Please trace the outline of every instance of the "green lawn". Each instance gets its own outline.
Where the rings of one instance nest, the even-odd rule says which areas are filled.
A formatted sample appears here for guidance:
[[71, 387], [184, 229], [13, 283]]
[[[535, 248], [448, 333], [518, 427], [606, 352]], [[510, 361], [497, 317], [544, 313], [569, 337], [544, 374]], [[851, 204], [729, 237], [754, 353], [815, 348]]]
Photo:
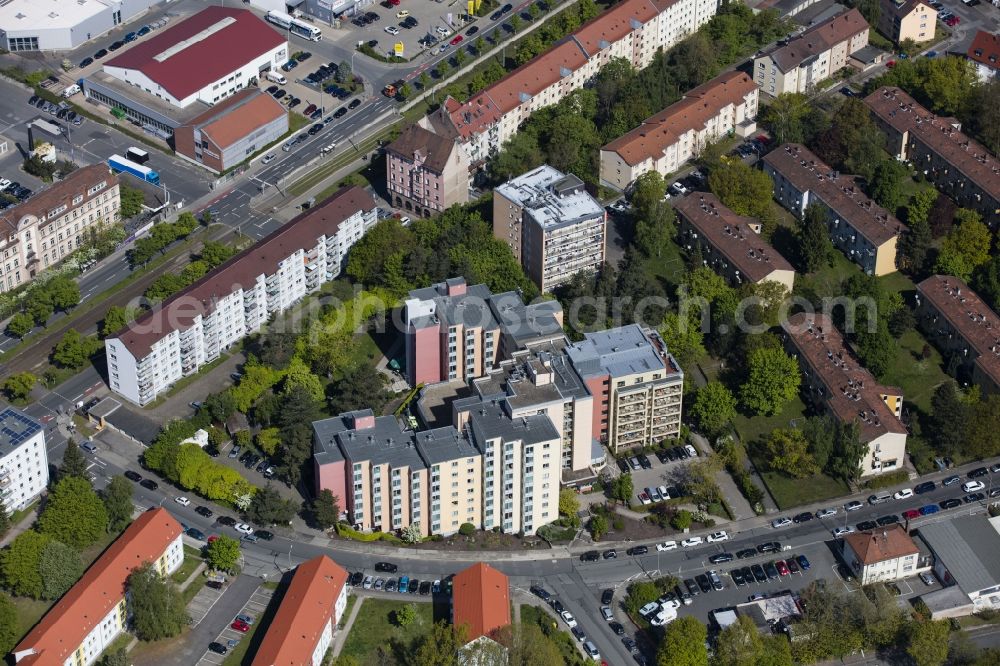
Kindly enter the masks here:
[[[908, 403], [916, 407], [925, 414], [929, 414], [931, 398], [935, 389], [942, 383], [949, 380], [943, 369], [943, 361], [937, 349], [926, 341], [918, 331], [914, 330], [906, 333], [898, 339], [896, 357], [885, 377], [885, 383], [891, 386], [898, 386], [903, 390], [904, 408]], [[925, 346], [930, 348], [930, 356], [923, 360], [922, 353]]]
[[192, 546], [184, 545], [184, 560], [180, 568], [170, 576], [175, 583], [180, 584], [187, 580], [188, 578], [202, 561], [201, 552]]
[[666, 248], [661, 256], [647, 259], [645, 268], [647, 274], [673, 285], [679, 284], [685, 272], [685, 263], [679, 246], [673, 242], [669, 242]]
[[22, 636], [28, 632], [41, 618], [48, 610], [52, 603], [44, 600], [37, 600], [20, 597], [11, 597], [17, 611], [18, 627], [18, 636]]
[[860, 270], [858, 266], [849, 261], [840, 251], [834, 249], [833, 256], [834, 260], [832, 266], [828, 266], [818, 271], [796, 277], [796, 292], [800, 288], [810, 288], [818, 297], [830, 297], [842, 295], [841, 284], [847, 278]]
[[340, 655], [350, 655], [362, 662], [375, 654], [380, 647], [392, 653], [406, 653], [410, 646], [414, 644], [430, 631], [433, 623], [433, 604], [412, 602], [417, 612], [416, 620], [404, 629], [393, 624], [393, 612], [403, 605], [396, 600], [367, 598], [362, 603]]
[[586, 663], [594, 663], [585, 661], [576, 646], [575, 641], [571, 634], [565, 631], [561, 631], [559, 623], [545, 612], [531, 605], [521, 604], [520, 611], [522, 624], [533, 623], [537, 624], [548, 639], [556, 645], [563, 658], [562, 664], [569, 666], [581, 666]]
[[909, 277], [898, 271], [887, 275], [881, 276], [878, 280], [881, 286], [889, 292], [897, 292], [904, 295], [908, 292], [915, 292], [916, 288], [915, 284]]
[[741, 414], [737, 414], [733, 421], [737, 431], [746, 448], [751, 451], [754, 443], [767, 436], [773, 430], [777, 428], [787, 428], [792, 427], [792, 421], [801, 421], [804, 417], [806, 406], [798, 396], [786, 404], [783, 410], [774, 416], [748, 416]]

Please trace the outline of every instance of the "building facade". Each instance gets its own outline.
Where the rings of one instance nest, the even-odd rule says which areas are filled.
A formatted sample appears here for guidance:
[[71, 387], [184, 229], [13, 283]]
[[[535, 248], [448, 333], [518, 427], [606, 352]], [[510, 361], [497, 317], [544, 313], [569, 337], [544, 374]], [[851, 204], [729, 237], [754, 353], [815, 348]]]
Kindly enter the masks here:
[[11, 406], [0, 411], [0, 506], [10, 515], [27, 507], [45, 491], [49, 478], [49, 469], [43, 424]]
[[466, 152], [471, 168], [477, 168], [515, 134], [521, 124], [537, 110], [557, 103], [571, 92], [582, 87], [612, 58], [625, 58], [637, 69], [647, 66], [659, 49], [666, 50], [709, 20], [717, 11], [717, 0], [623, 0], [587, 23], [546, 51], [465, 102], [448, 98], [439, 109], [422, 120], [421, 124], [431, 130], [456, 140]]
[[141, 317], [116, 335], [105, 340], [111, 390], [139, 406], [148, 404], [180, 378], [194, 373], [244, 337], [260, 329], [270, 316], [283, 311], [340, 274], [349, 249], [376, 221], [375, 203], [370, 194], [357, 187], [344, 188], [317, 206], [303, 213]]
[[569, 345], [566, 353], [594, 399], [592, 435], [607, 445], [614, 455], [631, 448], [644, 446], [679, 436], [683, 385], [683, 372], [656, 331], [641, 328], [637, 323], [624, 327], [586, 334], [583, 341]]
[[126, 583], [133, 570], [148, 563], [162, 576], [166, 577], [181, 566], [184, 556], [181, 525], [164, 508], [152, 508], [136, 518], [84, 573], [80, 579], [42, 618], [14, 649], [12, 655], [15, 663], [24, 666], [89, 666], [127, 629], [131, 615]]
[[965, 55], [975, 66], [977, 76], [981, 82], [986, 83], [1000, 76], [1000, 35], [988, 32], [984, 30], [978, 30]]
[[775, 97], [785, 93], [803, 93], [813, 90], [814, 86], [848, 65], [850, 56], [868, 45], [869, 25], [856, 7], [848, 11], [825, 20], [790, 39], [781, 41], [754, 58], [754, 80], [762, 92]]
[[840, 332], [826, 314], [796, 313], [781, 323], [790, 352], [798, 359], [803, 378], [801, 389], [804, 397], [844, 425], [856, 424], [859, 429], [859, 441], [868, 447], [859, 463], [862, 478], [901, 469], [905, 458], [907, 430], [901, 421], [903, 397], [901, 389], [880, 385], [871, 373], [863, 367], [847, 346]]
[[845, 562], [857, 577], [861, 585], [889, 582], [911, 577], [917, 573], [919, 554], [919, 549], [901, 525], [896, 524], [870, 531], [853, 533], [844, 536], [842, 551]]
[[386, 183], [394, 206], [427, 217], [456, 204], [466, 203], [469, 199], [469, 167], [463, 150], [451, 139], [431, 132], [417, 125], [412, 125], [403, 130], [397, 139], [385, 147], [386, 161]]
[[11, 290], [25, 284], [45, 270], [59, 263], [88, 241], [93, 233], [119, 221], [120, 205], [119, 181], [106, 164], [96, 164], [75, 170], [63, 179], [46, 187], [29, 199], [0, 213], [0, 238], [0, 292]]
[[252, 666], [277, 666], [287, 664], [306, 666], [320, 666], [332, 644], [336, 631], [347, 605], [347, 571], [324, 554], [298, 565], [274, 617], [266, 628], [266, 633], [253, 659]]
[[724, 74], [684, 94], [682, 99], [646, 120], [638, 127], [602, 147], [600, 154], [600, 178], [603, 185], [623, 191], [644, 173], [654, 171], [666, 176], [676, 171], [689, 160], [699, 155], [707, 144], [730, 133], [745, 136], [755, 131], [758, 102], [758, 88], [754, 81], [743, 72], [733, 71]]
[[216, 173], [221, 173], [249, 159], [252, 155], [278, 139], [288, 132], [288, 111], [276, 99], [256, 88], [242, 89], [174, 131], [174, 146], [177, 154]]
[[607, 215], [602, 205], [586, 192], [583, 182], [575, 176], [564, 174], [550, 166], [543, 165], [495, 188], [493, 198], [493, 235], [506, 242], [529, 276], [542, 292], [548, 292], [568, 282], [580, 271], [596, 273], [605, 260], [606, 229]]
[[122, 24], [133, 20], [156, 4], [158, 0], [76, 0], [72, 2], [57, 0], [42, 2], [38, 0], [9, 0], [0, 5], [0, 39], [3, 47], [12, 52], [70, 50], [102, 35]]
[[959, 206], [975, 210], [983, 216], [983, 220], [994, 230], [1000, 222], [1000, 161], [983, 146], [963, 133], [959, 121], [953, 118], [938, 117], [928, 111], [901, 89], [893, 87], [881, 87], [863, 100], [872, 112], [877, 123], [888, 139], [887, 151], [898, 159], [907, 161], [925, 176], [941, 191], [953, 199]]
[[920, 43], [932, 40], [935, 35], [938, 11], [921, 0], [881, 0], [880, 5], [881, 9], [878, 22], [878, 30], [897, 45], [904, 41], [909, 40]]
[[959, 372], [964, 373], [987, 394], [1000, 392], [1000, 317], [963, 281], [957, 277], [944, 275], [934, 275], [917, 284], [917, 323], [929, 339], [934, 342], [948, 360], [948, 365], [955, 364]]
[[711, 193], [695, 192], [673, 204], [678, 217], [680, 242], [689, 252], [700, 246], [705, 264], [736, 286], [746, 281], [755, 284], [765, 281], [777, 282], [785, 287], [791, 295], [794, 285], [794, 270], [788, 261], [760, 236], [761, 224], [754, 218], [737, 215]]
[[877, 204], [863, 192], [853, 176], [841, 174], [824, 163], [813, 153], [800, 144], [784, 144], [764, 156], [761, 161], [763, 169], [774, 181], [774, 197], [784, 207], [802, 219], [810, 206], [816, 204], [822, 209], [834, 246], [869, 275], [882, 276], [896, 271], [897, 241], [906, 228], [892, 213]]
[[931, 610], [933, 619], [958, 617], [986, 610], [1000, 609], [1000, 517], [991, 517], [987, 514], [956, 516], [950, 520], [922, 524], [917, 534], [929, 549], [933, 557], [933, 571], [944, 588], [921, 597]]

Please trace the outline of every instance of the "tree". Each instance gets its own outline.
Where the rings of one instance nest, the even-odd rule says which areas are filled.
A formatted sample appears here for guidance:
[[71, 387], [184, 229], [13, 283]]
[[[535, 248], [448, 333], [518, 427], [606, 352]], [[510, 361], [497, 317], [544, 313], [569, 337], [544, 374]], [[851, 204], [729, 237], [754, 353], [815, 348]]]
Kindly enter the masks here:
[[956, 213], [955, 219], [960, 221], [959, 225], [951, 230], [943, 241], [936, 268], [936, 272], [954, 275], [968, 281], [976, 268], [986, 263], [990, 259], [991, 234], [988, 227], [982, 223], [980, 216], [973, 211], [962, 209]]
[[789, 142], [796, 143], [811, 144], [816, 134], [825, 130], [829, 124], [822, 112], [811, 103], [809, 97], [800, 93], [785, 93], [776, 97], [771, 104], [763, 107], [760, 112], [761, 124], [769, 130], [776, 145]]
[[418, 82], [420, 86], [421, 91], [426, 91], [430, 86], [432, 81], [430, 76], [426, 71], [422, 71], [418, 79]]
[[132, 313], [124, 307], [120, 306], [111, 306], [105, 315], [101, 323], [101, 337], [108, 337], [113, 335], [127, 326], [133, 319]]
[[24, 312], [17, 312], [8, 322], [6, 332], [13, 337], [23, 338], [35, 327], [35, 319], [30, 315]]
[[29, 291], [23, 302], [25, 311], [34, 321], [37, 326], [44, 326], [48, 320], [54, 313], [54, 306], [52, 302], [51, 296], [45, 288], [38, 288]]
[[133, 488], [126, 478], [115, 474], [102, 492], [102, 498], [108, 518], [108, 529], [110, 533], [116, 534], [123, 530], [131, 522], [133, 510]]
[[288, 524], [297, 511], [294, 502], [285, 499], [269, 484], [255, 493], [246, 516], [253, 522], [263, 525]]
[[931, 415], [929, 433], [936, 449], [946, 455], [953, 456], [961, 451], [964, 444], [965, 434], [965, 429], [969, 419], [969, 407], [962, 399], [954, 384], [950, 381], [941, 384], [934, 391], [931, 402]]
[[479, 35], [476, 39], [474, 43], [474, 47], [478, 56], [484, 53], [486, 49], [486, 42], [482, 35]]
[[41, 552], [38, 565], [39, 572], [42, 582], [42, 598], [49, 600], [58, 599], [75, 584], [82, 574], [84, 569], [80, 556], [76, 550], [56, 540], [52, 540], [45, 545]]
[[708, 657], [706, 645], [707, 635], [707, 629], [698, 619], [692, 616], [683, 616], [667, 625], [657, 655], [657, 666], [708, 666]]
[[0, 575], [2, 575], [4, 587], [16, 596], [29, 597], [37, 599], [42, 597], [44, 585], [39, 569], [39, 565], [42, 553], [47, 545], [52, 541], [51, 537], [30, 529], [15, 537], [9, 546], [0, 552]]
[[26, 399], [37, 382], [37, 378], [31, 372], [21, 372], [11, 376], [3, 383], [3, 390], [10, 400], [18, 401]]
[[981, 459], [994, 456], [1000, 453], [1000, 396], [993, 393], [968, 408], [972, 416], [966, 426], [966, 436], [964, 440], [963, 452], [970, 458]]
[[467, 627], [463, 626], [456, 627], [445, 621], [439, 621], [425, 634], [412, 651], [413, 666], [456, 666], [457, 662], [456, 656], [460, 648], [466, 644]]
[[729, 423], [736, 415], [736, 400], [731, 391], [724, 385], [717, 381], [713, 381], [698, 390], [690, 412], [700, 427], [708, 436], [715, 437], [722, 433]]
[[416, 620], [417, 616], [416, 607], [412, 604], [406, 604], [394, 610], [394, 621], [397, 626], [404, 628], [410, 625]]
[[322, 489], [313, 501], [313, 516], [316, 523], [319, 528], [325, 530], [330, 528], [336, 525], [340, 516], [339, 497], [333, 495], [332, 491], [328, 489]]
[[351, 81], [353, 76], [352, 66], [350, 60], [343, 60], [338, 64], [335, 75], [335, 80], [339, 83], [347, 83]]
[[38, 520], [38, 528], [40, 532], [75, 548], [83, 548], [96, 542], [106, 533], [108, 522], [108, 516], [103, 503], [91, 486], [89, 480], [71, 476], [58, 481], [50, 492], [46, 505]]
[[709, 189], [728, 207], [738, 214], [760, 218], [773, 216], [770, 209], [773, 190], [773, 182], [765, 172], [751, 167], [741, 160], [727, 158], [722, 160], [722, 165], [710, 173], [708, 179]]
[[144, 199], [142, 191], [124, 184], [120, 184], [120, 206], [119, 211], [121, 218], [128, 219], [138, 215], [142, 210]]
[[668, 348], [675, 357], [682, 367], [688, 367], [704, 355], [706, 351], [704, 346], [700, 320], [670, 312], [665, 316], [660, 332]]
[[867, 107], [862, 100], [855, 98], [847, 98], [841, 104], [833, 116], [830, 127], [818, 137], [815, 143], [816, 151], [822, 159], [834, 168], [850, 173], [859, 175], [867, 180], [871, 180], [876, 166], [883, 158], [884, 153], [885, 137], [875, 124]]
[[216, 539], [209, 543], [206, 549], [206, 558], [209, 566], [216, 570], [225, 571], [235, 571], [241, 557], [240, 550], [240, 542], [236, 539], [225, 535], [221, 535]]
[[655, 217], [647, 218], [641, 218], [636, 221], [634, 242], [637, 248], [647, 257], [661, 257], [670, 245], [674, 230], [675, 218], [673, 210], [664, 204], [658, 202]]
[[902, 188], [902, 183], [909, 175], [906, 167], [895, 159], [888, 158], [883, 160], [876, 165], [869, 186], [869, 193], [876, 202], [894, 214], [902, 202], [904, 194]]
[[439, 79], [445, 78], [450, 70], [450, 67], [447, 59], [443, 59], [439, 61], [435, 67], [435, 71]]
[[97, 666], [131, 666], [132, 663], [127, 651], [124, 647], [120, 647], [113, 652], [104, 654], [97, 663]]
[[62, 461], [58, 469], [57, 477], [59, 480], [72, 477], [83, 479], [89, 483], [90, 479], [87, 471], [88, 463], [79, 448], [74, 439], [70, 438], [67, 442]]
[[801, 378], [797, 362], [780, 349], [768, 348], [760, 348], [753, 351], [748, 359], [748, 378], [741, 388], [741, 399], [744, 405], [758, 415], [763, 414], [772, 415], [777, 414], [786, 403], [794, 398], [797, 392]]
[[680, 509], [673, 517], [670, 522], [675, 529], [682, 531], [687, 530], [691, 525], [693, 521], [693, 514], [689, 511], [685, 509]]
[[811, 204], [805, 211], [799, 232], [799, 252], [804, 272], [814, 272], [833, 264], [834, 256], [834, 249], [826, 222], [825, 209], [818, 204]]
[[148, 563], [135, 568], [128, 578], [127, 587], [130, 594], [130, 609], [133, 614], [133, 626], [135, 634], [140, 640], [153, 641], [171, 637], [178, 635], [188, 623], [188, 618], [183, 597], [177, 588], [163, 579], [155, 569]]
[[261, 430], [255, 437], [256, 446], [263, 452], [269, 456], [274, 456], [277, 450], [278, 445], [281, 443], [280, 432], [278, 428], [272, 427]]
[[14, 648], [21, 633], [20, 625], [17, 608], [7, 594], [0, 593], [0, 650], [4, 654], [9, 654]]
[[809, 452], [809, 443], [800, 429], [774, 429], [765, 443], [765, 449], [769, 466], [774, 469], [794, 478], [804, 478], [819, 473], [820, 469]]
[[907, 638], [906, 652], [911, 658], [916, 666], [940, 666], [946, 662], [948, 656], [950, 627], [947, 621], [928, 621], [910, 622]]
[[509, 25], [513, 33], [517, 33], [522, 24], [522, 20], [519, 15], [515, 13], [510, 18], [508, 21], [508, 25]]
[[588, 526], [592, 537], [595, 541], [599, 541], [609, 530], [609, 525], [607, 520], [604, 515], [598, 514], [591, 517]]
[[559, 491], [559, 497], [558, 510], [560, 515], [569, 518], [573, 525], [579, 525], [579, 520], [580, 502], [575, 490], [569, 488], [565, 488]]
[[414, 522], [401, 530], [401, 538], [404, 543], [412, 544], [419, 543], [423, 537], [419, 523]]
[[877, 377], [882, 378], [890, 368], [896, 356], [896, 342], [894, 337], [890, 332], [886, 320], [880, 318], [875, 329], [862, 328], [855, 333], [854, 337], [859, 359], [863, 365]]
[[464, 48], [459, 48], [454, 55], [454, 59], [457, 67], [461, 68], [466, 61], [467, 61], [468, 55]]
[[10, 515], [4, 505], [0, 502], [0, 539], [7, 535], [12, 525]]
[[728, 626], [719, 633], [716, 641], [714, 659], [714, 666], [756, 666], [760, 663], [763, 649], [761, 637], [752, 619], [747, 616], [739, 615], [735, 623]]
[[52, 356], [53, 361], [58, 365], [65, 368], [79, 369], [88, 362], [89, 358], [96, 350], [96, 339], [83, 337], [75, 329], [71, 328], [63, 335], [61, 340], [55, 345]]
[[630, 502], [634, 492], [634, 482], [630, 472], [625, 472], [615, 478], [612, 488], [612, 498], [621, 502], [627, 506]]
[[79, 304], [81, 296], [78, 283], [66, 276], [57, 276], [49, 281], [45, 286], [54, 307], [65, 312]]
[[899, 262], [902, 268], [919, 277], [924, 273], [928, 252], [933, 240], [930, 226], [926, 219], [917, 218], [909, 224], [908, 229], [900, 239], [900, 245]]
[[327, 388], [328, 400], [331, 412], [335, 414], [366, 408], [379, 412], [389, 399], [384, 376], [378, 372], [372, 372], [370, 365], [358, 363], [352, 365], [340, 378], [332, 382]]
[[210, 268], [215, 268], [222, 264], [236, 254], [236, 250], [228, 245], [215, 241], [205, 241], [199, 253], [200, 260], [206, 262]]

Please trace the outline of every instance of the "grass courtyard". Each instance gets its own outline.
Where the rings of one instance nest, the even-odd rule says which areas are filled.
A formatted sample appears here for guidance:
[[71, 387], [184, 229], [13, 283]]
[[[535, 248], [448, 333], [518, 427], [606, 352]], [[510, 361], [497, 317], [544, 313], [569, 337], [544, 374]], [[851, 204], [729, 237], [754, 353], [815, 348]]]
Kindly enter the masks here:
[[[431, 630], [434, 620], [433, 604], [426, 602], [412, 602], [405, 596], [398, 600], [367, 598], [357, 602], [361, 604], [340, 655], [353, 656], [361, 662], [376, 654], [380, 648], [400, 656], [408, 654], [410, 647], [418, 642]], [[405, 628], [395, 625], [393, 612], [401, 607], [406, 603], [412, 603], [416, 611], [416, 619]]]

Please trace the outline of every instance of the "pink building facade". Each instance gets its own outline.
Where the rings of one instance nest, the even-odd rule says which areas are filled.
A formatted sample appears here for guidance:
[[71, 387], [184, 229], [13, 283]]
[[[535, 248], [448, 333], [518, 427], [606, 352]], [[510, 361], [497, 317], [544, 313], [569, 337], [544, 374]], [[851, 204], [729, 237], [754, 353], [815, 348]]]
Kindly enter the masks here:
[[398, 139], [386, 147], [387, 185], [393, 206], [427, 217], [444, 210], [452, 205], [469, 201], [469, 166], [464, 153], [453, 140], [433, 133], [416, 125], [412, 125], [404, 130]]

